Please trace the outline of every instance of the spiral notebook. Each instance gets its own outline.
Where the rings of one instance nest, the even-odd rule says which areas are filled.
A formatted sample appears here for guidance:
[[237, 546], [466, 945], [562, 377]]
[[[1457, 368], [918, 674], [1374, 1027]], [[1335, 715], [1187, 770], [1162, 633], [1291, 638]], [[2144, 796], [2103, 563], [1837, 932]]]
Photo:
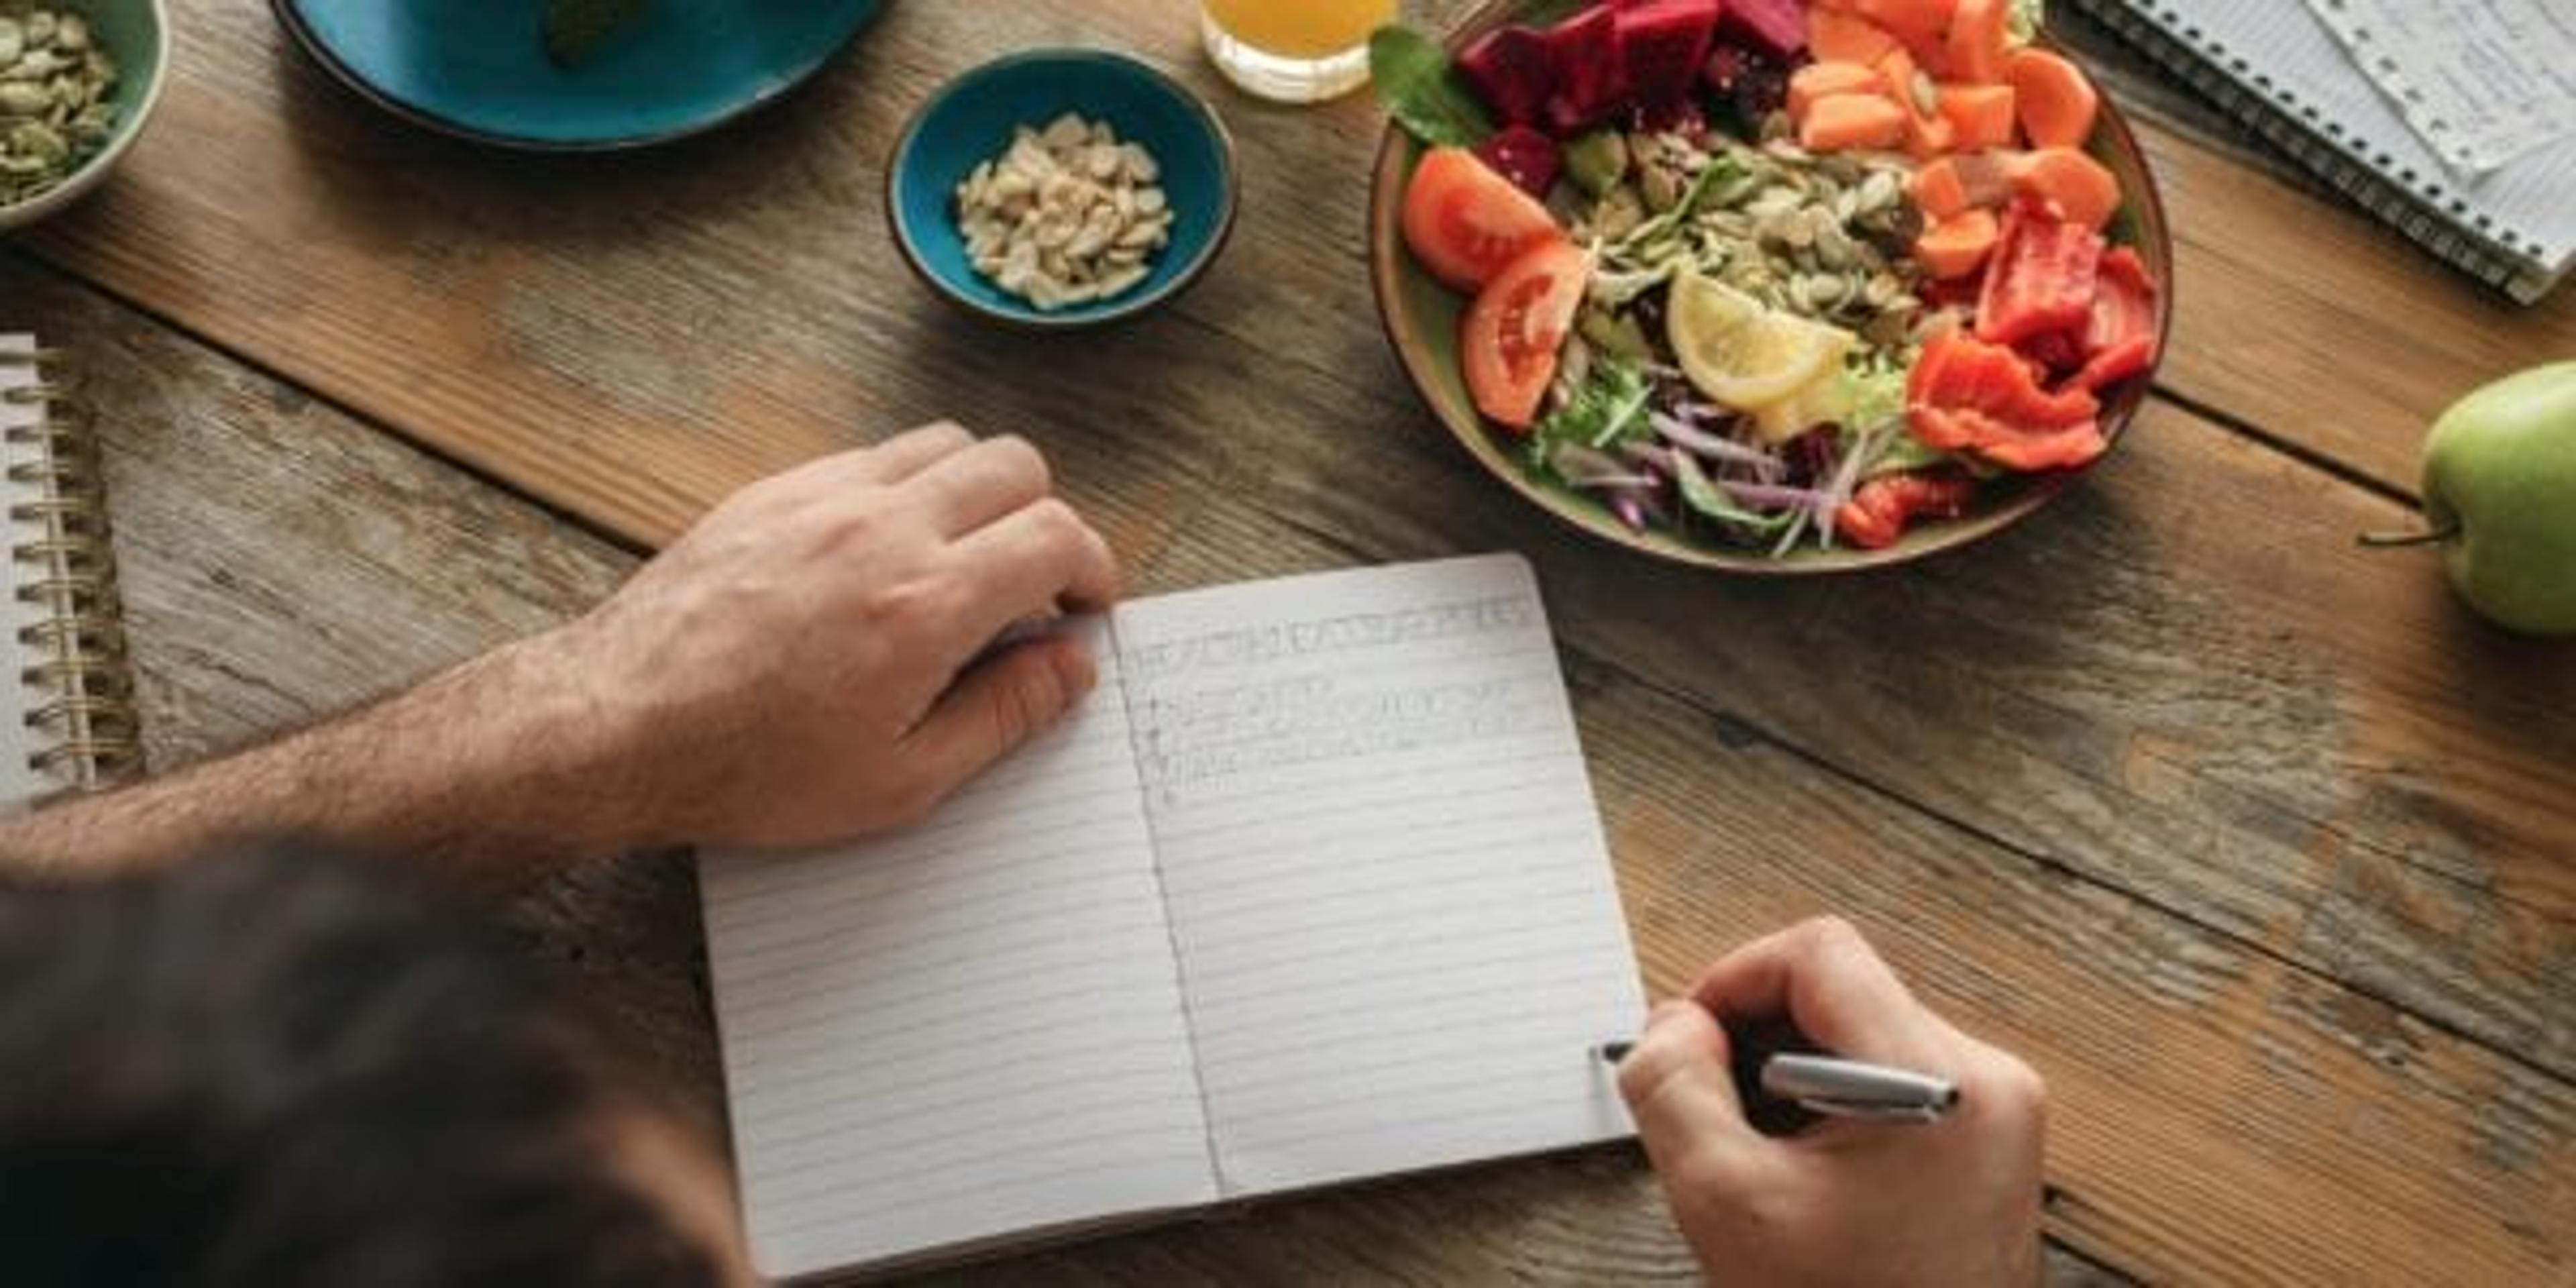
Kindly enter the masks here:
[[711, 972], [746, 1223], [759, 1269], [777, 1278], [951, 1256], [1324, 1185], [1622, 1138], [1630, 1128], [1596, 1044], [1634, 1030], [1644, 1011], [1635, 961], [1554, 649], [1529, 565], [1515, 556], [1487, 556], [1252, 583], [1134, 601], [1083, 625], [1101, 662], [1101, 686], [1076, 713], [908, 832], [822, 856], [708, 855], [701, 870]]
[[[2524, 303], [2536, 302], [2576, 265], [2576, 132], [2568, 132], [2486, 169], [2465, 169], [2410, 125], [2408, 116], [2320, 14], [2299, 0], [2073, 0], [2080, 10], [2102, 22], [2356, 203], [2455, 266]], [[2499, 18], [2482, 0], [2406, 0], [2404, 20], [2415, 25], [2493, 23]], [[2561, 7], [2554, 23], [2526, 34], [2526, 41], [2576, 42], [2576, 18]], [[2341, 15], [2362, 9], [2354, 0], [2316, 0]], [[2500, 94], [2511, 78], [2495, 75], [2486, 81]], [[2549, 56], [2525, 49], [2546, 64]]]
[[69, 394], [58, 353], [40, 348], [29, 334], [0, 334], [0, 503], [4, 503], [9, 551], [7, 616], [10, 671], [0, 678], [0, 803], [15, 805], [64, 791], [102, 788], [141, 769], [141, 754], [96, 447], [83, 409]]

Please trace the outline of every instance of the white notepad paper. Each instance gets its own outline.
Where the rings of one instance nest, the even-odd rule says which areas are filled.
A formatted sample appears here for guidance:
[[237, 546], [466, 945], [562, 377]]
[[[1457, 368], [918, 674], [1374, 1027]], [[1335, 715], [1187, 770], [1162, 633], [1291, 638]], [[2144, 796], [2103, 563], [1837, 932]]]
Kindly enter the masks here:
[[1102, 684], [1079, 711], [909, 832], [817, 856], [709, 856], [702, 867], [709, 951], [747, 1223], [760, 1269], [779, 1277], [899, 1261], [1283, 1191], [1615, 1139], [1631, 1130], [1594, 1045], [1637, 1026], [1645, 1005], [1546, 618], [1526, 562], [1491, 556], [1246, 584], [1131, 602], [1090, 624]]

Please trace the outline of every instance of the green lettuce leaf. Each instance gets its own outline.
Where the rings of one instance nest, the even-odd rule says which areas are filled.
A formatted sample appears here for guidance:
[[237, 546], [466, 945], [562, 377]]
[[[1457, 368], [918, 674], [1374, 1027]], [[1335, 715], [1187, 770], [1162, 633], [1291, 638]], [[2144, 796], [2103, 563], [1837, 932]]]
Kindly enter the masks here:
[[1400, 125], [1427, 144], [1472, 147], [1489, 137], [1495, 129], [1483, 106], [1459, 76], [1444, 48], [1431, 38], [1397, 23], [1376, 30], [1369, 42], [1371, 84], [1378, 99]]

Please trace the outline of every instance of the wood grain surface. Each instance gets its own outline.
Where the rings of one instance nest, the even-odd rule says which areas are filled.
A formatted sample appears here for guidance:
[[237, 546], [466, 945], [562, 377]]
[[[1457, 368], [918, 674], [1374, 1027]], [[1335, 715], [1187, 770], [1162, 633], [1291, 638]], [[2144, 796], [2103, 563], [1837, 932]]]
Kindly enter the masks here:
[[[1991, 544], [1899, 572], [1806, 585], [1753, 585], [1653, 566], [1565, 533], [1477, 477], [1412, 399], [1369, 313], [1359, 210], [1376, 117], [1364, 103], [1276, 110], [1226, 94], [1192, 53], [1189, 5], [1050, 0], [1020, 6], [895, 5], [859, 48], [786, 104], [716, 136], [633, 157], [538, 160], [485, 153], [384, 122], [305, 66], [256, 6], [180, 3], [187, 34], [164, 117], [111, 188], [24, 244], [68, 275], [0, 254], [0, 327], [33, 321], [73, 345], [108, 411], [112, 485], [159, 765], [311, 717], [578, 610], [730, 486], [774, 466], [940, 415], [1035, 437], [1150, 589], [1503, 546], [1531, 553], [1552, 604], [1649, 982], [1670, 990], [1724, 945], [1815, 910], [1852, 915], [1962, 1025], [2027, 1053], [2052, 1079], [2055, 1279], [2566, 1284], [2576, 1253], [2576, 652], [2498, 635], [2461, 611], [2424, 555], [2357, 551], [2353, 533], [2405, 524], [2421, 423], [2459, 390], [2511, 367], [2576, 351], [2576, 292], [2526, 312], [2487, 296], [2257, 161], [2150, 78], [2124, 74], [2178, 230], [2180, 319], [2157, 399], [2119, 453], [2060, 505]], [[1210, 279], [1180, 305], [1126, 330], [1057, 340], [996, 334], [939, 308], [899, 270], [884, 236], [876, 167], [909, 105], [945, 75], [1008, 47], [1114, 42], [1166, 63], [1219, 102], [1244, 150], [1244, 225]], [[970, 1281], [1653, 1281], [1690, 1273], [1637, 1158], [1611, 1150], [1319, 1196], [960, 1272]], [[513, 913], [578, 969], [688, 1104], [719, 1113], [687, 869], [668, 857], [621, 864], [535, 896]], [[388, 440], [425, 445], [483, 480]]]

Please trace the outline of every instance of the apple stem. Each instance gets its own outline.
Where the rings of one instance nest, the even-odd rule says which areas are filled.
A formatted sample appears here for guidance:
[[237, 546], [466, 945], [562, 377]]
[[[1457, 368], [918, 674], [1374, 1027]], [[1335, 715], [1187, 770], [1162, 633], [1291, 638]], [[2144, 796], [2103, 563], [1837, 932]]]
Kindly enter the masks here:
[[2459, 524], [2455, 521], [2428, 530], [2408, 532], [2362, 533], [2357, 539], [2360, 546], [2377, 549], [2415, 547], [2442, 543], [2456, 537], [2460, 531]]

